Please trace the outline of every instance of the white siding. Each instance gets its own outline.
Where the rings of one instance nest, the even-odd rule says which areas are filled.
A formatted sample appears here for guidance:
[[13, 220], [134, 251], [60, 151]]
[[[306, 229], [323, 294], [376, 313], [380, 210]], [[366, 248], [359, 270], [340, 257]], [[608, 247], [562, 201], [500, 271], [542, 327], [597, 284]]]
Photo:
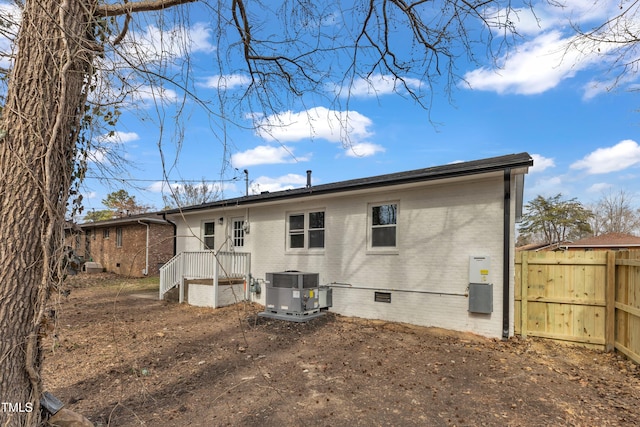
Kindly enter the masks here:
[[[254, 277], [265, 278], [265, 273], [287, 270], [296, 270], [320, 273], [320, 284], [337, 284], [333, 292], [333, 311], [344, 315], [380, 319], [473, 332], [499, 338], [502, 334], [503, 179], [501, 175], [484, 179], [473, 179], [445, 184], [427, 183], [410, 188], [334, 194], [330, 197], [310, 196], [272, 205], [257, 205], [248, 209], [229, 209], [186, 215], [187, 222], [196, 236], [203, 220], [216, 220], [216, 247], [221, 244], [230, 217], [248, 216], [250, 231], [246, 236], [244, 250], [252, 253], [251, 272]], [[286, 252], [286, 213], [314, 209], [325, 210], [325, 250], [320, 252], [290, 253]], [[373, 253], [367, 249], [369, 203], [398, 202], [397, 251], [383, 254]], [[468, 267], [470, 255], [491, 256], [490, 280], [493, 285], [493, 313], [488, 315], [468, 313]], [[178, 237], [178, 251], [202, 249], [198, 237]], [[392, 303], [374, 302], [374, 289], [391, 291]], [[180, 218], [174, 217], [178, 224], [178, 235], [185, 236], [191, 234]], [[264, 304], [264, 288], [256, 300]], [[225, 223], [221, 227], [217, 219], [222, 217]]]

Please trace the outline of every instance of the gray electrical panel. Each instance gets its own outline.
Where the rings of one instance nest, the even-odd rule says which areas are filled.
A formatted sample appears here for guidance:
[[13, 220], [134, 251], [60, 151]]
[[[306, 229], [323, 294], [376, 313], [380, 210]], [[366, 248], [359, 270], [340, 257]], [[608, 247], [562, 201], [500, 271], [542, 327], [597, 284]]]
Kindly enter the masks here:
[[469, 307], [468, 311], [472, 313], [489, 314], [493, 312], [493, 285], [490, 281], [490, 257], [486, 256], [469, 256]]
[[493, 284], [485, 284], [469, 283], [469, 309], [468, 311], [473, 313], [488, 314], [492, 313], [493, 309]]

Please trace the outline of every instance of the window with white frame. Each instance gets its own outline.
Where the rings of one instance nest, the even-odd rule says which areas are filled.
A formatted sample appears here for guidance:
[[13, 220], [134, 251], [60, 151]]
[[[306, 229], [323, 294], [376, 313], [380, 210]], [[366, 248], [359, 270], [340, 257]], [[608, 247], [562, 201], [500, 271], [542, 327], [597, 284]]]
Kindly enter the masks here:
[[324, 248], [325, 226], [325, 214], [322, 210], [317, 212], [310, 212], [308, 215], [309, 223], [307, 235], [308, 235], [308, 248]]
[[203, 247], [205, 250], [215, 250], [215, 242], [214, 238], [215, 232], [215, 221], [208, 221], [203, 223], [203, 237], [202, 235]]
[[245, 228], [244, 224], [245, 224], [244, 218], [236, 218], [232, 220], [232, 225], [233, 247], [244, 247], [245, 232]]
[[288, 215], [287, 220], [288, 235], [287, 244], [287, 249], [323, 249], [325, 244], [325, 211], [313, 211], [293, 213]]
[[369, 218], [370, 216], [370, 246], [373, 248], [395, 248], [397, 245], [397, 231], [398, 203], [386, 203], [384, 204], [374, 204], [370, 205]]

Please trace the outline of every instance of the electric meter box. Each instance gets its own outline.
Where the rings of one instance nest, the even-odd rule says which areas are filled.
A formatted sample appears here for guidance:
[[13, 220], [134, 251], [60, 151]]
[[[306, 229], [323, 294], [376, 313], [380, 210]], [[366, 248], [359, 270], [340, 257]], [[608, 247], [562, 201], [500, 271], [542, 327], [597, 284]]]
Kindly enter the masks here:
[[469, 283], [484, 284], [490, 283], [490, 265], [491, 261], [489, 256], [469, 256]]
[[490, 281], [490, 257], [486, 256], [469, 256], [469, 307], [468, 311], [472, 313], [489, 314], [493, 312], [493, 285]]

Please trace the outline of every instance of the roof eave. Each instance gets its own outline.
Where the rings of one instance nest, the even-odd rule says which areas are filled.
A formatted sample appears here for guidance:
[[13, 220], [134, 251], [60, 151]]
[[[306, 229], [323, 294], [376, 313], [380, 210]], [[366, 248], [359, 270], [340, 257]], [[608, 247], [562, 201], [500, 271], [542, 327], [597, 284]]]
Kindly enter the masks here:
[[311, 195], [320, 195], [375, 188], [394, 186], [419, 182], [424, 182], [484, 174], [510, 169], [514, 174], [525, 174], [533, 164], [533, 160], [528, 153], [521, 153], [489, 159], [478, 160], [404, 172], [381, 175], [367, 178], [357, 179], [322, 185], [263, 194], [241, 197], [165, 211], [158, 214], [173, 214], [233, 206], [233, 207], [305, 197]]
[[84, 223], [79, 225], [80, 228], [85, 228], [104, 227], [113, 225], [132, 224], [142, 223], [159, 224], [168, 224], [168, 222], [163, 219], [156, 218], [152, 217], [142, 217], [140, 218], [121, 218], [105, 220], [101, 221], [91, 222]]

